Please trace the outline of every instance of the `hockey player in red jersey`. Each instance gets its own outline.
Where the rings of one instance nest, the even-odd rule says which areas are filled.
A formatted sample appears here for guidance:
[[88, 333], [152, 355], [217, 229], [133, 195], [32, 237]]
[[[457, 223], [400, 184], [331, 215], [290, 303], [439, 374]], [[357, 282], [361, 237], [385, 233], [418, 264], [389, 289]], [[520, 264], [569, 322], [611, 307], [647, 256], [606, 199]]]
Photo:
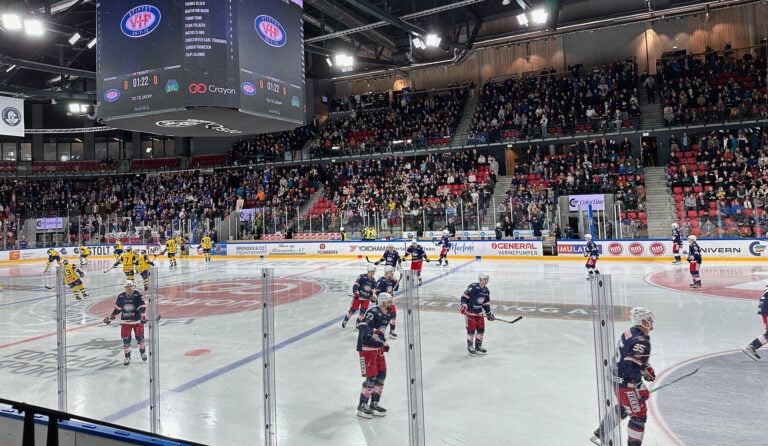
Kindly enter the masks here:
[[[398, 290], [399, 286], [398, 280], [394, 276], [395, 267], [388, 266], [385, 270], [385, 275], [378, 280], [376, 287], [376, 293], [379, 294], [383, 292], [390, 294], [394, 294]], [[390, 330], [389, 335], [394, 338], [398, 336], [395, 334], [396, 320], [396, 308], [393, 302], [388, 314]]]
[[374, 291], [376, 287], [376, 281], [374, 277], [376, 269], [373, 264], [367, 266], [367, 272], [358, 276], [353, 286], [353, 298], [349, 309], [342, 322], [342, 328], [345, 328], [349, 320], [355, 312], [359, 310], [358, 322], [361, 320], [369, 304], [371, 299], [374, 295]]
[[365, 378], [362, 388], [357, 409], [357, 416], [363, 418], [381, 417], [385, 416], [387, 411], [379, 405], [385, 381], [387, 368], [384, 353], [390, 351], [384, 333], [389, 322], [389, 313], [392, 306], [392, 295], [384, 292], [378, 294], [371, 306], [367, 310], [358, 327], [359, 331], [357, 345], [362, 376]]
[[419, 245], [417, 240], [413, 238], [412, 242], [412, 246], [408, 247], [403, 257], [404, 259], [411, 255], [412, 259], [410, 270], [417, 271], [418, 277], [418, 285], [420, 286], [422, 283], [421, 275], [422, 265], [423, 261], [430, 262], [430, 260], [427, 256], [423, 248]]
[[759, 349], [768, 342], [768, 283], [760, 299], [758, 309], [758, 314], [762, 316], [762, 321], [765, 327], [765, 333], [752, 341], [743, 351], [747, 355], [754, 360], [761, 359], [757, 351]]
[[121, 316], [121, 336], [123, 341], [124, 355], [124, 365], [129, 365], [131, 357], [131, 336], [134, 332], [140, 350], [140, 354], [143, 361], [147, 361], [147, 356], [145, 352], [144, 333], [144, 325], [147, 321], [146, 310], [146, 306], [140, 293], [135, 290], [135, 285], [133, 281], [127, 281], [125, 284], [125, 291], [119, 294], [115, 302], [115, 307], [111, 314], [104, 318], [103, 322], [109, 324], [119, 313]]
[[465, 316], [467, 336], [467, 348], [470, 354], [474, 355], [478, 354], [483, 355], [487, 354], [487, 350], [483, 346], [484, 332], [485, 326], [483, 312], [487, 319], [491, 321], [495, 320], [495, 316], [491, 313], [489, 293], [487, 286], [489, 279], [489, 275], [485, 273], [480, 273], [478, 277], [478, 282], [470, 284], [461, 297], [461, 308], [460, 312]]

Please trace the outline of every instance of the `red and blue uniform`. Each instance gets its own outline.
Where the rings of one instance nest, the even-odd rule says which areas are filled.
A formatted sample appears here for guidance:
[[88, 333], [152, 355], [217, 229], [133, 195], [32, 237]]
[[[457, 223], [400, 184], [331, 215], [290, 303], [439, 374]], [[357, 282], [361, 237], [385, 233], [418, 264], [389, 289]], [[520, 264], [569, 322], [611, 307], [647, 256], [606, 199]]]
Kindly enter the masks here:
[[626, 446], [640, 446], [644, 433], [644, 428], [647, 417], [647, 407], [645, 401], [649, 398], [650, 394], [643, 382], [643, 376], [647, 373], [655, 375], [649, 363], [649, 359], [651, 351], [650, 336], [637, 327], [633, 326], [623, 333], [617, 347], [617, 361], [616, 392], [619, 396], [620, 412], [622, 420], [629, 415], [628, 434], [629, 440]]
[[689, 243], [689, 254], [687, 259], [689, 263], [689, 270], [693, 280], [693, 284], [690, 285], [696, 287], [701, 287], [700, 273], [700, 269], [702, 261], [701, 249], [698, 244], [694, 241]]
[[682, 241], [682, 237], [681, 232], [679, 228], [673, 228], [672, 233], [672, 238], [673, 246], [672, 246], [674, 258], [676, 262], [681, 262], [680, 254], [680, 250], [682, 247], [683, 242]]
[[144, 326], [143, 324], [146, 320], [146, 305], [139, 291], [135, 290], [130, 295], [125, 292], [119, 294], [116, 300], [112, 316], [121, 315], [121, 336], [123, 343], [125, 357], [130, 358], [131, 354], [131, 338], [132, 332], [135, 333], [136, 339], [141, 353], [145, 353], [144, 334]]
[[450, 239], [448, 235], [443, 235], [443, 236], [438, 244], [441, 248], [440, 256], [438, 261], [441, 265], [444, 258], [447, 266], [448, 263], [447, 258], [448, 251], [449, 252], [451, 247], [451, 243]]
[[[377, 283], [376, 288], [376, 293], [385, 292], [393, 295], [399, 289], [399, 284], [397, 280], [393, 278], [387, 278], [386, 276], [380, 278]], [[390, 319], [389, 323], [390, 327], [390, 332], [394, 332], [396, 325], [396, 308], [393, 302], [391, 310], [388, 311], [388, 315]]]
[[765, 333], [752, 341], [750, 345], [756, 350], [768, 343], [768, 288], [766, 288], [761, 297], [759, 302], [757, 314], [761, 315], [765, 328]]
[[482, 346], [485, 326], [483, 314], [490, 319], [491, 318], [490, 297], [490, 290], [486, 287], [481, 287], [479, 283], [470, 284], [461, 297], [461, 313], [465, 315], [468, 348], [472, 348], [473, 342], [478, 346]]
[[345, 322], [349, 320], [355, 312], [359, 310], [358, 322], [362, 320], [365, 311], [368, 307], [372, 297], [374, 296], [374, 291], [376, 287], [376, 282], [374, 278], [369, 277], [367, 273], [363, 273], [357, 278], [353, 286], [353, 299], [347, 314], [344, 319]]
[[389, 322], [389, 316], [382, 311], [375, 303], [366, 312], [358, 327], [357, 352], [358, 350], [362, 377], [366, 378], [363, 383], [360, 398], [360, 403], [367, 404], [369, 399], [375, 402], [380, 400], [386, 376], [386, 362], [384, 354], [389, 348], [385, 344], [386, 339], [384, 332]]
[[412, 260], [410, 269], [417, 271], [420, 278], [422, 267], [423, 261], [428, 261], [428, 258], [424, 250], [421, 246], [417, 244], [416, 246], [410, 245], [406, 250], [404, 257], [411, 256]]
[[599, 272], [596, 268], [596, 263], [599, 257], [599, 247], [593, 240], [589, 240], [585, 247], [585, 256], [588, 257], [585, 266], [590, 275], [595, 274], [599, 274]]
[[382, 262], [387, 266], [397, 267], [400, 264], [401, 260], [399, 253], [395, 250], [391, 252], [387, 250], [383, 253], [381, 259], [374, 263], [378, 264]]

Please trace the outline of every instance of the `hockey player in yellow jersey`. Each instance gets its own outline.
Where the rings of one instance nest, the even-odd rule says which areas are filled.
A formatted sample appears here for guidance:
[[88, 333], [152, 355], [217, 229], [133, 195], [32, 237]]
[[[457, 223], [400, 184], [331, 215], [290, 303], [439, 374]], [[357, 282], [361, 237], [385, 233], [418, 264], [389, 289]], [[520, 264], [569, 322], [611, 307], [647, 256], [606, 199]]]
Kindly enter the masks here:
[[203, 252], [205, 262], [210, 262], [211, 258], [211, 251], [213, 244], [212, 239], [206, 235], [201, 239], [200, 246]]
[[72, 289], [75, 299], [80, 300], [84, 297], [88, 296], [84, 289], [84, 286], [80, 278], [84, 277], [84, 273], [66, 260], [63, 260], [63, 272], [65, 284]]
[[78, 248], [80, 265], [84, 265], [88, 264], [87, 258], [91, 253], [90, 249], [84, 245], [80, 245]]
[[122, 269], [128, 280], [134, 280], [134, 267], [135, 255], [130, 247], [125, 249], [125, 251], [117, 260], [113, 266], [113, 268], [117, 267], [118, 265], [122, 264]]
[[63, 263], [61, 261], [61, 257], [60, 252], [53, 248], [49, 248], [47, 251], [48, 256], [48, 260], [46, 266], [43, 273], [47, 272], [51, 264], [55, 261], [56, 261], [59, 266]]
[[169, 261], [169, 269], [175, 269], [177, 265], [176, 266], [177, 244], [174, 238], [170, 238], [165, 242], [166, 248], [163, 252], [163, 254], [167, 254]]
[[124, 250], [124, 248], [122, 242], [118, 239], [115, 244], [114, 249], [114, 254], [116, 259], [119, 259], [122, 254], [123, 254]]
[[142, 250], [141, 253], [135, 256], [134, 264], [138, 273], [142, 277], [144, 285], [144, 290], [147, 291], [149, 287], [150, 268], [154, 266], [154, 263], [150, 260], [146, 250]]
[[187, 249], [187, 247], [185, 239], [180, 235], [179, 235], [175, 237], [175, 240], [177, 248], [177, 252], [179, 259], [183, 258], [184, 256], [188, 254]]

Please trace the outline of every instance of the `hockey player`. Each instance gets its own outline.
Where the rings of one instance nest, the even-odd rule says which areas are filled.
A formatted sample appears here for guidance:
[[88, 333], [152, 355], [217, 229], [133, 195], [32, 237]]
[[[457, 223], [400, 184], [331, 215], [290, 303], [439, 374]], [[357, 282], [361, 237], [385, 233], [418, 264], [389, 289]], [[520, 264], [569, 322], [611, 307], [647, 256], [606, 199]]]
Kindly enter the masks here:
[[672, 234], [671, 238], [673, 245], [672, 247], [674, 258], [673, 264], [678, 264], [682, 263], [681, 261], [680, 250], [682, 247], [683, 241], [682, 243], [681, 232], [677, 223], [672, 223]]
[[585, 266], [588, 272], [588, 276], [587, 279], [590, 280], [594, 279], [600, 272], [596, 268], [596, 263], [599, 257], [599, 249], [596, 243], [592, 240], [592, 236], [590, 234], [586, 234], [584, 238], [587, 243], [585, 247], [584, 256], [588, 258]]
[[689, 286], [696, 288], [701, 288], [700, 270], [702, 261], [701, 250], [697, 243], [697, 239], [695, 235], [689, 235], [688, 238], [689, 246], [688, 250], [689, 254], [687, 259], [689, 263], [689, 269], [693, 282]]
[[146, 305], [141, 294], [134, 289], [135, 285], [133, 281], [127, 281], [124, 286], [125, 291], [119, 294], [115, 302], [115, 307], [110, 315], [104, 318], [103, 323], [108, 324], [115, 319], [116, 315], [121, 314], [121, 337], [123, 342], [124, 360], [124, 366], [129, 365], [131, 357], [131, 347], [132, 333], [134, 333], [138, 344], [142, 360], [146, 362], [147, 356], [145, 352], [144, 333], [144, 325], [147, 321], [146, 310]]
[[131, 281], [134, 280], [134, 269], [135, 255], [132, 250], [129, 246], [125, 251], [117, 260], [113, 265], [112, 268], [116, 268], [118, 265], [122, 264], [122, 269], [127, 279]]
[[164, 251], [160, 254], [167, 254], [169, 261], [169, 269], [176, 269], [176, 261], [177, 245], [175, 239], [169, 238], [165, 243], [166, 247]]
[[90, 249], [84, 245], [80, 245], [78, 248], [80, 265], [84, 265], [88, 264], [87, 258], [91, 253]]
[[[631, 319], [634, 325], [623, 333], [617, 347], [617, 362], [616, 366], [617, 374], [614, 378], [615, 385], [614, 390], [618, 396], [621, 419], [629, 417], [627, 446], [641, 446], [647, 414], [647, 407], [645, 401], [649, 398], [650, 394], [643, 381], [654, 381], [656, 377], [655, 372], [649, 363], [651, 348], [649, 332], [653, 330], [655, 315], [647, 309], [640, 307], [635, 307], [630, 311]], [[616, 426], [605, 426], [607, 421], [603, 420], [591, 439], [594, 444], [601, 446], [605, 431], [612, 430]]]
[[201, 239], [200, 246], [202, 249], [205, 262], [211, 262], [211, 250], [213, 246], [212, 239], [206, 235]]
[[478, 282], [470, 284], [461, 297], [461, 307], [460, 311], [465, 317], [467, 336], [467, 348], [470, 354], [474, 355], [478, 354], [483, 355], [487, 354], [487, 350], [482, 346], [483, 342], [485, 325], [483, 313], [489, 321], [495, 320], [495, 316], [491, 313], [489, 291], [487, 287], [489, 276], [486, 272], [478, 274]]
[[142, 250], [139, 255], [136, 255], [134, 259], [134, 265], [137, 271], [143, 280], [144, 290], [147, 291], [149, 287], [150, 268], [154, 266], [154, 263], [150, 260], [146, 250]]
[[117, 238], [114, 248], [114, 255], [116, 259], [119, 259], [122, 254], [123, 254], [124, 250], [124, 248], [122, 242], [118, 239]]
[[361, 321], [374, 293], [376, 286], [376, 282], [374, 278], [376, 269], [374, 265], [369, 265], [366, 273], [360, 275], [356, 280], [353, 286], [353, 298], [349, 309], [342, 322], [342, 328], [345, 328], [349, 320], [355, 312], [359, 310], [358, 323]]
[[755, 339], [744, 349], [742, 351], [755, 361], [761, 358], [756, 351], [768, 342], [768, 284], [767, 284], [760, 299], [757, 313], [761, 315], [763, 323], [765, 327], [765, 333]]
[[445, 266], [449, 266], [448, 265], [447, 255], [450, 250], [451, 246], [450, 235], [448, 229], [444, 229], [442, 232], [442, 236], [441, 240], [436, 244], [441, 247], [440, 256], [438, 260], [438, 266], [443, 266], [443, 260], [445, 260]]
[[175, 237], [175, 239], [177, 247], [177, 251], [179, 259], [183, 258], [186, 255], [188, 255], [188, 247], [187, 247], [185, 239], [180, 235], [179, 235]]
[[398, 267], [402, 261], [402, 260], [399, 254], [395, 249], [394, 245], [390, 243], [387, 247], [385, 251], [382, 255], [381, 259], [375, 262], [375, 265], [379, 265], [382, 261], [387, 266]]
[[49, 248], [47, 251], [48, 256], [48, 260], [43, 273], [47, 272], [51, 264], [52, 264], [55, 260], [60, 267], [62, 263], [61, 260], [61, 255], [57, 250], [53, 248]]
[[[375, 294], [387, 293], [393, 295], [398, 290], [399, 286], [398, 280], [394, 276], [394, 267], [389, 266], [386, 267], [384, 276], [379, 279], [376, 285]], [[391, 308], [391, 310], [388, 314], [389, 318], [389, 328], [390, 326], [389, 334], [392, 338], [397, 337], [395, 332], [396, 322], [396, 308], [393, 301]]]
[[366, 311], [363, 320], [360, 322], [357, 345], [360, 361], [361, 373], [365, 380], [362, 385], [357, 412], [358, 417], [370, 419], [375, 416], [384, 417], [387, 411], [379, 403], [383, 389], [386, 376], [386, 362], [384, 353], [389, 351], [384, 332], [388, 323], [388, 314], [392, 305], [392, 295], [388, 293], [380, 293], [377, 297], [377, 301]]
[[63, 272], [65, 284], [70, 287], [76, 300], [82, 300], [82, 297], [86, 297], [89, 296], [84, 289], [84, 286], [80, 278], [84, 277], [84, 273], [66, 260], [63, 260]]
[[412, 260], [410, 269], [417, 271], [418, 277], [418, 285], [421, 286], [422, 282], [421, 273], [423, 261], [430, 262], [430, 260], [427, 256], [423, 248], [419, 245], [417, 240], [413, 238], [411, 246], [407, 248], [403, 258], [404, 259], [411, 255]]

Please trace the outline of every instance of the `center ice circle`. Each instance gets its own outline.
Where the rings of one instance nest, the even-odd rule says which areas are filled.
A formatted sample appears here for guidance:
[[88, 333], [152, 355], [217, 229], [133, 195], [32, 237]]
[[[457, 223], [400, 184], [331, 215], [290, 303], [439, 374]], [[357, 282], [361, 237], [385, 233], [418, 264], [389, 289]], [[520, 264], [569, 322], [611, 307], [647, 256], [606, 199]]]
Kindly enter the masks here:
[[[217, 281], [175, 285], [158, 288], [159, 304], [159, 311], [163, 319], [174, 318], [190, 318], [235, 313], [260, 309], [263, 289], [263, 282], [258, 279], [248, 279], [244, 280]], [[274, 280], [271, 286], [272, 295], [276, 305], [288, 303], [308, 298], [322, 291], [323, 286], [317, 283], [298, 279], [278, 279]], [[108, 299], [92, 305], [88, 310], [91, 314], [101, 317], [110, 313], [114, 306], [114, 299]]]

